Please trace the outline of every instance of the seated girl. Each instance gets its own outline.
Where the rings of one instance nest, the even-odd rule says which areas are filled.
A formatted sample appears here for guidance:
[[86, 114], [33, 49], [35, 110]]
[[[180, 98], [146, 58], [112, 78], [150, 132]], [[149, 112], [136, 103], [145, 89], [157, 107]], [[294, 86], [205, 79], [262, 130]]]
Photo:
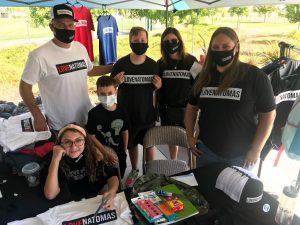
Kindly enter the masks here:
[[108, 190], [103, 193], [106, 203], [105, 208], [109, 209], [112, 205], [114, 197], [118, 189], [119, 184], [118, 179], [113, 170], [106, 165], [103, 160], [103, 157], [96, 147], [95, 147], [87, 136], [85, 130], [80, 126], [73, 124], [68, 124], [59, 131], [57, 138], [57, 144], [54, 146], [52, 159], [49, 168], [44, 188], [44, 194], [47, 199], [54, 199], [60, 192], [62, 187], [66, 185], [74, 199], [78, 199], [96, 196], [104, 186], [106, 184], [108, 184]]

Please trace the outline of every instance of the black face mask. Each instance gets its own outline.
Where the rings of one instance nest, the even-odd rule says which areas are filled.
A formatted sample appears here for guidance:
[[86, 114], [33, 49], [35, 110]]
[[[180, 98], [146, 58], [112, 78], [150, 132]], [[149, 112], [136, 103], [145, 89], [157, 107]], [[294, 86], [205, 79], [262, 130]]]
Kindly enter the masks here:
[[66, 156], [63, 156], [67, 163], [70, 164], [75, 164], [79, 162], [83, 158], [84, 154], [83, 153], [81, 154], [76, 158], [69, 158], [71, 157], [64, 155]]
[[180, 44], [177, 40], [170, 42], [166, 40], [165, 42], [164, 40], [163, 46], [165, 50], [168, 54], [173, 54], [179, 51], [180, 49]]
[[130, 43], [130, 46], [133, 52], [137, 55], [142, 55], [147, 51], [148, 47], [148, 43]]
[[75, 34], [75, 30], [59, 29], [54, 27], [55, 32], [54, 36], [60, 41], [67, 44], [72, 42], [74, 40]]
[[212, 55], [212, 57], [215, 63], [220, 66], [225, 66], [229, 64], [234, 58], [234, 47], [232, 50], [224, 51], [211, 51]]

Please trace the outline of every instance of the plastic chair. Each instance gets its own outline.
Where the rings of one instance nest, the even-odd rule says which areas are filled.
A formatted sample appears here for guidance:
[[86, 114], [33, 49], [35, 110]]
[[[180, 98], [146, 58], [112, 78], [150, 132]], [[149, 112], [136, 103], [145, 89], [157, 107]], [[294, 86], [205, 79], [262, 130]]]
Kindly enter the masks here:
[[[123, 190], [124, 188], [122, 182], [120, 170], [119, 165], [119, 160], [115, 163], [106, 160], [106, 164], [112, 168], [117, 169], [117, 174], [119, 182], [119, 190]], [[107, 146], [104, 145], [104, 147], [105, 151], [106, 151], [113, 155], [117, 157], [117, 154], [116, 153], [111, 147]]]
[[[174, 174], [179, 173], [185, 171], [189, 169], [188, 165], [192, 166], [192, 156], [189, 150], [187, 142], [186, 132], [184, 128], [176, 126], [160, 126], [154, 127], [149, 129], [146, 133], [143, 140], [143, 173], [149, 174], [152, 173], [164, 174], [168, 176]], [[188, 156], [189, 160], [188, 164], [185, 161], [179, 160], [152, 160], [147, 163], [145, 157], [147, 148], [157, 145], [177, 145], [186, 148], [188, 152]]]

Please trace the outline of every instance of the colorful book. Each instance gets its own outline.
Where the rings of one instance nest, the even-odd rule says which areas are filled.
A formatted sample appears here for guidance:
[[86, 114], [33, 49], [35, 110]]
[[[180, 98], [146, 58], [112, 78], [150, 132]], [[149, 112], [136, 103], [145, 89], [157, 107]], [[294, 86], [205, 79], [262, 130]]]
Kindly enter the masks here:
[[171, 184], [161, 187], [160, 190], [161, 190], [175, 194], [184, 204], [184, 206], [183, 210], [176, 212], [176, 214], [178, 217], [179, 218], [174, 221], [171, 221], [164, 224], [170, 224], [174, 222], [178, 222], [179, 221], [190, 217], [199, 213], [198, 209], [186, 198], [185, 197], [175, 184]]
[[[190, 202], [174, 184], [170, 184], [162, 187], [158, 190], [139, 193], [139, 197], [131, 199], [135, 206], [150, 223], [157, 224], [164, 224], [162, 225], [171, 224], [183, 220], [199, 213], [198, 209]], [[180, 208], [177, 207], [175, 211], [169, 204], [174, 199], [179, 202], [184, 207]]]

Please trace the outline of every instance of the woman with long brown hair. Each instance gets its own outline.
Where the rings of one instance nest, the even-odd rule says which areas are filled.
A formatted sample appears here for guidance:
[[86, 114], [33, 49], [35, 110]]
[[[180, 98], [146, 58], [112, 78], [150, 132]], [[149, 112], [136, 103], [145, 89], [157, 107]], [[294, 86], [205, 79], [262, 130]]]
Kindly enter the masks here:
[[[197, 161], [197, 166], [203, 166], [210, 163], [223, 161], [237, 166], [252, 167], [260, 157], [260, 153], [266, 142], [270, 134], [275, 116], [275, 105], [273, 91], [269, 80], [265, 74], [255, 66], [239, 61], [240, 47], [240, 43], [237, 35], [235, 31], [228, 27], [220, 27], [212, 35], [204, 65], [194, 85], [187, 107], [185, 117], [188, 142], [191, 149], [194, 154], [199, 157]], [[199, 124], [200, 132], [197, 138], [194, 134], [194, 129], [197, 117], [200, 110]]]
[[[158, 92], [157, 99], [160, 117], [161, 121], [161, 125], [174, 125], [184, 127], [184, 114], [188, 99], [194, 80], [194, 78], [190, 71], [195, 62], [200, 67], [195, 57], [186, 52], [185, 46], [181, 35], [177, 29], [172, 27], [166, 28], [161, 37], [161, 57], [158, 61], [159, 69], [159, 75], [162, 79], [162, 87]], [[177, 159], [178, 147], [171, 144], [169, 147], [171, 159]]]

